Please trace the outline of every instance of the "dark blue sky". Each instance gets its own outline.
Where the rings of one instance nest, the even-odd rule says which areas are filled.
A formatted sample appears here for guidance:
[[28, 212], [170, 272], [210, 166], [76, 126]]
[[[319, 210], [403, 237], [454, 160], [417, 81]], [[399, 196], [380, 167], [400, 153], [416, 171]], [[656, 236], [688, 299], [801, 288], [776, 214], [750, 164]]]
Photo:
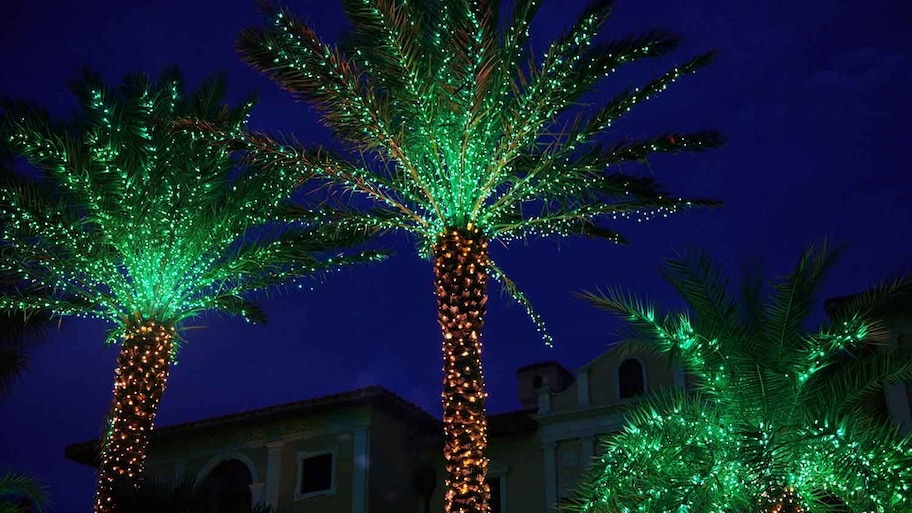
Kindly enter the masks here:
[[[784, 275], [807, 244], [828, 234], [851, 245], [825, 292], [830, 296], [854, 292], [912, 263], [912, 187], [909, 164], [912, 74], [909, 32], [912, 27], [912, 9], [906, 0], [769, 2], [620, 0], [608, 36], [662, 25], [685, 36], [684, 48], [670, 60], [643, 65], [620, 79], [645, 78], [698, 51], [717, 48], [723, 51], [714, 66], [680, 82], [651, 103], [631, 111], [628, 121], [616, 124], [614, 136], [646, 135], [659, 130], [720, 129], [730, 140], [725, 148], [701, 155], [654, 159], [653, 171], [675, 194], [722, 199], [726, 206], [713, 211], [696, 211], [651, 224], [618, 226], [633, 243], [623, 248], [596, 240], [538, 241], [492, 248], [494, 258], [528, 294], [555, 336], [555, 349], [545, 349], [521, 309], [495, 297], [489, 303], [484, 361], [490, 394], [489, 413], [517, 408], [514, 369], [530, 362], [556, 359], [572, 370], [608, 348], [618, 324], [571, 297], [573, 290], [619, 284], [675, 305], [674, 295], [657, 274], [662, 260], [673, 248], [705, 247], [734, 273], [742, 261], [763, 259], [769, 274]], [[202, 329], [191, 331], [160, 408], [159, 426], [376, 384], [381, 384], [439, 416], [441, 365], [430, 264], [415, 255], [411, 241], [392, 237], [380, 242], [398, 252], [389, 263], [339, 273], [313, 291], [273, 295], [266, 302], [271, 324], [253, 327], [235, 319], [207, 318], [190, 323]], [[262, 20], [250, 0], [159, 0], [155, 2], [11, 0], [0, 17], [0, 94], [36, 101], [58, 115], [67, 113], [73, 102], [65, 81], [85, 64], [115, 83], [125, 72], [146, 71], [156, 75], [167, 64], [178, 63], [195, 85], [209, 72], [227, 69], [233, 99], [257, 90], [262, 98], [251, 119], [252, 127], [293, 133], [306, 143], [330, 140], [311, 111], [240, 62], [232, 47], [239, 29]], [[50, 484], [58, 512], [87, 511], [95, 482], [91, 469], [63, 460], [65, 445], [99, 436], [110, 397], [116, 349], [102, 349], [104, 324], [71, 320], [34, 352], [30, 369], [12, 395], [0, 402], [0, 470], [13, 469], [38, 475]], [[288, 1], [330, 41], [345, 27], [339, 0]], [[533, 30], [550, 37], [567, 25], [584, 2], [553, 0], [544, 7]], [[606, 93], [627, 83], [609, 79], [601, 85]]]

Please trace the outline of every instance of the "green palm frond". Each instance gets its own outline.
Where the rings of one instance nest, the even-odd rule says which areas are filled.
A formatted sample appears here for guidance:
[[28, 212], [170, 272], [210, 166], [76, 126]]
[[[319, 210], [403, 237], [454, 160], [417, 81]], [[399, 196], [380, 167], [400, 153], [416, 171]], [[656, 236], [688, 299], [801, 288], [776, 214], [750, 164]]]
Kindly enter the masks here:
[[819, 245], [813, 245], [803, 253], [795, 270], [781, 282], [773, 284], [775, 293], [767, 307], [768, 312], [766, 329], [777, 351], [789, 351], [788, 343], [800, 340], [820, 286], [826, 274], [836, 262], [842, 251], [842, 247], [833, 247], [825, 240]]
[[666, 260], [664, 275], [667, 281], [673, 285], [679, 294], [693, 310], [697, 324], [695, 328], [707, 336], [712, 337], [738, 338], [740, 328], [737, 309], [727, 290], [728, 284], [720, 269], [714, 266], [709, 256], [703, 252], [694, 254], [680, 254]]
[[23, 499], [27, 501], [40, 513], [50, 504], [46, 486], [39, 481], [26, 475], [10, 472], [0, 474], [0, 512], [23, 513], [28, 510], [19, 508], [16, 499]]
[[890, 279], [883, 281], [873, 288], [846, 298], [838, 298], [831, 301], [832, 305], [829, 314], [834, 320], [842, 320], [857, 315], [876, 317], [900, 313], [912, 300], [912, 277], [907, 274], [901, 274]]
[[[0, 309], [0, 398], [9, 394], [18, 379], [22, 376], [28, 365], [28, 354], [29, 348], [44, 340], [46, 336], [51, 320], [50, 315], [44, 310], [15, 308], [10, 310]], [[11, 272], [0, 272], [0, 298], [7, 298], [29, 288], [23, 281], [21, 277]]]
[[[414, 233], [423, 255], [445, 229], [479, 227], [488, 241], [571, 236], [602, 237], [621, 244], [626, 240], [614, 225], [616, 220], [661, 218], [690, 208], [715, 206], [717, 202], [669, 194], [652, 179], [628, 172], [626, 163], [643, 163], [657, 153], [699, 152], [721, 145], [722, 137], [714, 131], [665, 131], [633, 140], [615, 132], [611, 125], [639, 104], [665, 91], [672, 83], [712, 63], [713, 52], [696, 55], [638, 87], [628, 86], [601, 104], [590, 105], [581, 100], [621, 67], [668, 55], [678, 47], [678, 37], [658, 29], [603, 42], [598, 39], [613, 11], [612, 2], [599, 0], [586, 6], [568, 29], [537, 52], [530, 50], [530, 28], [541, 2], [520, 0], [506, 6], [500, 1], [381, 0], [344, 0], [343, 5], [351, 27], [339, 46], [325, 43], [315, 30], [286, 7], [263, 1], [266, 24], [244, 30], [236, 43], [243, 59], [300, 99], [308, 101], [345, 146], [345, 153], [307, 150], [293, 142], [190, 119], [182, 121], [183, 130], [240, 154], [244, 161], [260, 166], [288, 168], [326, 181], [334, 188], [364, 196], [373, 203], [356, 216], [359, 226]], [[516, 301], [527, 302], [517, 289]]]
[[41, 182], [6, 175], [0, 185], [0, 271], [17, 272], [34, 290], [15, 290], [0, 299], [0, 308], [41, 308], [58, 315], [83, 315], [105, 319], [122, 330], [135, 320], [150, 319], [172, 325], [208, 311], [220, 311], [262, 321], [262, 312], [247, 296], [272, 287], [293, 286], [351, 264], [382, 259], [386, 253], [355, 248], [372, 232], [354, 229], [355, 222], [323, 227], [317, 219], [289, 218], [289, 198], [305, 176], [279, 165], [236, 158], [230, 148], [212, 144], [191, 131], [175, 130], [175, 122], [191, 118], [219, 130], [240, 134], [255, 101], [227, 105], [224, 74], [207, 80], [197, 90], [187, 91], [177, 69], [168, 69], [156, 82], [143, 75], [127, 75], [117, 89], [104, 84], [98, 76], [87, 71], [70, 85], [81, 104], [75, 122], [57, 123], [36, 107], [20, 102], [4, 102], [0, 128], [9, 146], [45, 174]]
[[808, 384], [806, 393], [809, 406], [815, 406], [820, 411], [852, 411], [860, 406], [860, 402], [869, 399], [873, 394], [881, 392], [885, 385], [900, 383], [912, 382], [912, 348], [902, 345], [894, 348], [882, 348], [862, 358], [846, 357], [830, 364], [829, 372], [821, 372]]
[[649, 341], [655, 345], [655, 351], [668, 357], [671, 363], [685, 362], [699, 381], [698, 385], [703, 392], [710, 394], [717, 393], [731, 384], [729, 379], [728, 356], [719, 351], [719, 337], [707, 337], [695, 331], [688, 314], [657, 314], [655, 305], [650, 301], [641, 299], [630, 293], [626, 293], [616, 288], [609, 288], [604, 291], [578, 293], [578, 297], [592, 305], [616, 315], [622, 320], [628, 331], [625, 338], [642, 341]]
[[503, 292], [509, 296], [515, 302], [526, 310], [527, 314], [536, 326], [537, 330], [544, 341], [550, 348], [553, 340], [543, 320], [540, 316], [534, 309], [531, 303], [524, 293], [520, 291], [513, 281], [503, 273], [503, 271], [493, 262], [489, 262], [490, 272], [491, 276], [496, 280], [501, 287]]
[[[705, 254], [678, 255], [667, 262], [666, 275], [690, 306], [694, 321], [689, 324], [689, 314], [668, 314], [659, 322], [650, 303], [619, 291], [582, 295], [588, 302], [621, 317], [638, 337], [624, 344], [639, 347], [648, 344], [667, 356], [676, 356], [667, 349], [692, 341], [681, 352], [684, 371], [697, 378], [694, 391], [674, 390], [646, 398], [627, 413], [624, 431], [607, 438], [604, 455], [585, 476], [569, 504], [570, 511], [585, 512], [721, 511], [740, 512], [777, 507], [770, 497], [790, 489], [791, 498], [806, 512], [853, 511], [903, 512], [910, 509], [908, 490], [912, 488], [912, 436], [901, 437], [896, 425], [871, 412], [870, 399], [890, 384], [912, 381], [912, 348], [891, 342], [884, 335], [884, 316], [894, 313], [896, 301], [905, 301], [910, 281], [902, 276], [854, 298], [843, 299], [831, 309], [832, 319], [817, 332], [807, 333], [807, 322], [824, 277], [836, 262], [839, 252], [826, 243], [806, 249], [793, 273], [772, 284], [773, 297], [764, 301], [762, 279], [750, 276], [742, 282], [743, 305], [735, 305], [727, 289], [727, 281]], [[681, 326], [688, 326], [691, 335], [680, 339]]]

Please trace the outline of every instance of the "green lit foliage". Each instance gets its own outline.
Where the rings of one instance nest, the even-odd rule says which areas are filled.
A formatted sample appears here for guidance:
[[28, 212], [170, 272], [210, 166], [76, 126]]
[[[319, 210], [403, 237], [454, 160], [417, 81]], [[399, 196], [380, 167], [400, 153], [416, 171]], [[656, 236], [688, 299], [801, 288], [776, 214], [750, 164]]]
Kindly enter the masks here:
[[[500, 1], [380, 0], [342, 0], [352, 28], [343, 49], [323, 42], [313, 29], [282, 7], [265, 7], [268, 25], [244, 30], [237, 45], [244, 59], [296, 96], [313, 104], [348, 152], [310, 151], [260, 134], [222, 132], [218, 135], [259, 161], [298, 168], [372, 199], [375, 208], [342, 212], [341, 224], [384, 230], [402, 230], [418, 236], [425, 255], [444, 230], [480, 228], [485, 239], [506, 242], [533, 236], [596, 236], [623, 243], [622, 236], [606, 225], [615, 219], [656, 219], [685, 208], [712, 203], [667, 195], [654, 179], [621, 172], [623, 162], [644, 162], [649, 154], [703, 151], [722, 143], [716, 132], [664, 133], [642, 138], [601, 141], [614, 122], [638, 104], [665, 90], [672, 82], [710, 63], [711, 53], [696, 56], [640, 87], [624, 89], [602, 104], [587, 104], [584, 95], [624, 64], [664, 56], [676, 48], [679, 39], [659, 30], [608, 42], [599, 42], [596, 37], [611, 13], [610, 1], [597, 1], [583, 11], [568, 32], [550, 42], [540, 56], [530, 52], [529, 28], [540, 6], [539, 0], [517, 0], [504, 21]], [[490, 275], [528, 309], [528, 301], [493, 263]], [[303, 217], [336, 219], [340, 209], [300, 211]], [[212, 134], [212, 128], [198, 123], [194, 126]]]
[[[29, 348], [45, 338], [50, 320], [48, 312], [17, 310], [0, 311], [0, 399], [10, 393], [14, 385], [21, 377], [27, 368]], [[8, 293], [15, 293], [17, 287], [21, 285], [21, 280], [12, 273], [0, 273], [0, 297]]]
[[912, 347], [882, 345], [886, 338], [880, 311], [897, 297], [912, 291], [912, 280], [903, 277], [855, 297], [847, 306], [831, 313], [829, 322], [813, 332], [806, 329], [822, 281], [839, 253], [825, 244], [807, 249], [794, 272], [765, 289], [754, 275], [744, 281], [740, 305], [729, 296], [726, 280], [705, 255], [669, 259], [666, 276], [691, 307], [691, 313], [659, 313], [652, 304], [617, 290], [582, 295], [588, 302], [621, 317], [630, 329], [630, 338], [618, 351], [654, 349], [680, 363], [694, 382], [692, 391], [662, 391], [630, 409], [624, 430], [606, 440], [603, 450], [573, 496], [569, 510], [583, 512], [827, 512], [903, 512], [912, 510], [912, 440], [900, 437], [895, 426], [870, 414], [865, 406], [886, 384], [912, 380]]
[[186, 93], [177, 70], [168, 70], [155, 82], [142, 75], [126, 76], [119, 88], [109, 88], [90, 72], [71, 84], [81, 106], [74, 122], [56, 122], [40, 109], [22, 102], [5, 102], [1, 121], [4, 136], [14, 150], [44, 174], [40, 182], [12, 176], [0, 183], [0, 272], [13, 272], [25, 279], [25, 285], [0, 298], [0, 309], [32, 309], [104, 319], [114, 324], [107, 342], [114, 342], [130, 328], [151, 320], [171, 327], [206, 311], [241, 315], [249, 320], [261, 320], [262, 312], [248, 295], [271, 287], [296, 284], [349, 263], [379, 258], [377, 253], [336, 254], [334, 248], [360, 241], [360, 234], [308, 225], [302, 221], [282, 222], [290, 196], [302, 177], [278, 167], [239, 162], [226, 149], [195, 140], [191, 134], [173, 130], [172, 122], [183, 117], [199, 118], [225, 130], [242, 130], [254, 101], [231, 107], [224, 102], [224, 79], [214, 78], [192, 93]]
[[[27, 348], [43, 339], [50, 319], [46, 312], [15, 310], [1, 310], [0, 315], [0, 398], [6, 396], [11, 390], [16, 381], [21, 377], [27, 366]], [[15, 292], [17, 286], [21, 286], [22, 278], [11, 272], [0, 272], [0, 296]], [[12, 172], [4, 155], [0, 152], [0, 177], [9, 176]]]
[[25, 513], [31, 511], [41, 513], [49, 503], [49, 499], [45, 486], [37, 480], [21, 474], [9, 472], [0, 475], [0, 513]]

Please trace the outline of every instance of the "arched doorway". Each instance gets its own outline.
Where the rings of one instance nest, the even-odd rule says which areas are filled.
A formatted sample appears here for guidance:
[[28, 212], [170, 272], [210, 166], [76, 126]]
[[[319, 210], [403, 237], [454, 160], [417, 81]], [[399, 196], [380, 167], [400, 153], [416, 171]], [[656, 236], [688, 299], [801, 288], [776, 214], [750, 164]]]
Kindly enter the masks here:
[[622, 362], [618, 369], [618, 383], [619, 399], [629, 399], [643, 394], [645, 390], [645, 375], [643, 365], [638, 359], [630, 358]]
[[200, 485], [200, 493], [206, 503], [214, 506], [216, 511], [223, 513], [250, 513], [252, 500], [250, 486], [253, 481], [246, 464], [237, 459], [229, 459], [218, 463], [208, 474]]

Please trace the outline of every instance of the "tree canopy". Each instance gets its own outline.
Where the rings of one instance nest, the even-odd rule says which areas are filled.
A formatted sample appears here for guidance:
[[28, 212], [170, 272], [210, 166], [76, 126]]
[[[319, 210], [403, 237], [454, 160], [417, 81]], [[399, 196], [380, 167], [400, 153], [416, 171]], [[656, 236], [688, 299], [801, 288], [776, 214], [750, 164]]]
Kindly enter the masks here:
[[54, 121], [40, 108], [21, 102], [5, 101], [1, 127], [12, 148], [42, 172], [41, 180], [30, 180], [20, 176], [7, 177], [0, 186], [0, 271], [13, 271], [28, 284], [0, 298], [0, 309], [41, 309], [57, 315], [78, 315], [104, 319], [115, 324], [108, 342], [122, 336], [125, 327], [149, 319], [171, 325], [210, 310], [238, 314], [250, 320], [262, 320], [263, 314], [248, 295], [275, 286], [290, 285], [350, 263], [380, 258], [380, 253], [370, 251], [341, 254], [335, 249], [361, 241], [359, 234], [286, 219], [291, 195], [303, 177], [280, 167], [255, 165], [231, 157], [227, 149], [201, 142], [171, 126], [183, 117], [195, 117], [232, 131], [242, 128], [255, 102], [251, 99], [233, 107], [225, 103], [225, 81], [216, 76], [189, 94], [179, 73], [172, 68], [154, 82], [144, 75], [127, 75], [118, 89], [105, 86], [99, 77], [88, 72], [71, 84], [80, 106], [74, 121]]
[[764, 288], [759, 276], [749, 276], [742, 285], [740, 303], [731, 298], [725, 277], [704, 253], [669, 259], [666, 275], [690, 307], [690, 312], [662, 313], [650, 302], [616, 289], [583, 295], [587, 301], [620, 317], [631, 332], [621, 351], [652, 348], [680, 363], [694, 382], [690, 390], [662, 391], [630, 409], [623, 431], [606, 439], [603, 449], [570, 501], [573, 512], [659, 511], [730, 512], [795, 512], [856, 511], [907, 512], [912, 484], [912, 439], [900, 437], [897, 426], [872, 416], [864, 405], [887, 384], [912, 380], [912, 347], [887, 341], [881, 312], [898, 297], [909, 297], [912, 281], [905, 275], [852, 298], [815, 332], [807, 327], [822, 281], [838, 259], [839, 250], [825, 244], [807, 249], [794, 272]]

